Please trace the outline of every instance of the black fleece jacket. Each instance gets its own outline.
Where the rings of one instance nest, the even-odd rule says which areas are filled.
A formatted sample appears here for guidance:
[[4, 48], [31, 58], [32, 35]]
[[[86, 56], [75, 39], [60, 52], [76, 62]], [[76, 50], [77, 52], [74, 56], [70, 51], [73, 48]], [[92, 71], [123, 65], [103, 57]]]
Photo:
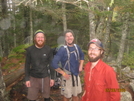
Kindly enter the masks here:
[[26, 53], [25, 68], [25, 80], [28, 81], [29, 81], [29, 77], [31, 76], [37, 78], [42, 78], [49, 77], [50, 75], [51, 79], [54, 79], [54, 75], [55, 71], [51, 66], [50, 64], [53, 57], [52, 50], [50, 47], [45, 45], [44, 47], [40, 48], [35, 47], [35, 45], [33, 45], [29, 47], [26, 49]]

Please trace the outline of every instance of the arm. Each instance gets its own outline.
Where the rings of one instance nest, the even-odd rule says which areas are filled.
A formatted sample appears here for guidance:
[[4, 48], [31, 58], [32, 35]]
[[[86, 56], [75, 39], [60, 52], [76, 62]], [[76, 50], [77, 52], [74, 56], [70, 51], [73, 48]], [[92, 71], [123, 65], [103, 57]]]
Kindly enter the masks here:
[[84, 58], [84, 54], [80, 48], [78, 45], [78, 47], [80, 58], [80, 62], [79, 60], [80, 64], [79, 67], [79, 71], [82, 71], [83, 70]]
[[67, 79], [71, 78], [70, 77], [70, 75], [66, 74], [62, 69], [58, 68], [56, 69], [55, 70], [59, 73], [63, 75], [61, 76], [63, 76]]
[[28, 50], [26, 50], [26, 54], [25, 67], [25, 79], [26, 83], [25, 83], [27, 87], [30, 87], [30, 83], [29, 79], [30, 73], [30, 52], [29, 54]]
[[53, 57], [52, 48], [49, 53], [49, 58], [48, 59], [49, 63], [50, 75], [52, 80], [54, 80], [54, 76], [55, 72], [54, 68], [51, 66], [51, 62]]
[[83, 70], [83, 66], [84, 60], [80, 60], [79, 71], [82, 71]]
[[[106, 79], [107, 87], [113, 89], [119, 89], [119, 87], [118, 82], [116, 78], [116, 74], [113, 69], [112, 67], [111, 69], [107, 71], [106, 75]], [[120, 92], [116, 91], [114, 92], [109, 92], [110, 94], [110, 101], [120, 101]]]

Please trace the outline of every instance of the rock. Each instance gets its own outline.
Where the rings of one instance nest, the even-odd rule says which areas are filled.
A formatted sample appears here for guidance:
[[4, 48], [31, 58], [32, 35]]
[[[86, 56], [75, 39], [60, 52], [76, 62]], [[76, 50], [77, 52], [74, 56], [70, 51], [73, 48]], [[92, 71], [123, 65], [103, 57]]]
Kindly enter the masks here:
[[121, 92], [121, 100], [119, 101], [132, 101], [132, 97], [130, 93], [127, 91], [123, 92]]
[[130, 67], [126, 66], [128, 67], [126, 67], [123, 69], [122, 70], [123, 72], [128, 73], [130, 72]]

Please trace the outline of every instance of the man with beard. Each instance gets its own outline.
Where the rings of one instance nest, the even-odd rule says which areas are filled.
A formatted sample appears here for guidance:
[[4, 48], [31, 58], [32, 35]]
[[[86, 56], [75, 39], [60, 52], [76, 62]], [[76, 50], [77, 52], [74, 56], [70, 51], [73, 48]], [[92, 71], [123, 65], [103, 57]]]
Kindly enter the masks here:
[[[38, 93], [40, 92], [44, 98], [44, 101], [50, 101], [50, 87], [53, 86], [54, 82], [54, 70], [50, 65], [51, 61], [53, 57], [52, 51], [50, 47], [46, 45], [45, 46], [46, 37], [43, 31], [41, 30], [39, 30], [35, 32], [34, 37], [34, 45], [31, 46], [26, 49], [27, 54], [26, 52], [25, 70], [25, 75], [26, 85], [28, 88], [28, 93], [27, 98], [31, 101], [36, 101], [36, 100], [38, 97]], [[49, 70], [50, 72], [50, 73], [48, 72]]]
[[[63, 101], [69, 101], [71, 97], [72, 99], [72, 101], [79, 101], [78, 94], [81, 93], [82, 89], [81, 88], [81, 84], [79, 76], [79, 72], [82, 71], [84, 59], [84, 55], [82, 51], [78, 45], [74, 44], [74, 32], [71, 30], [66, 30], [64, 33], [65, 37], [65, 41], [66, 45], [60, 47], [60, 48], [52, 61], [52, 67], [58, 72], [62, 74], [61, 91], [62, 96], [63, 94]], [[62, 67], [62, 69], [60, 69], [60, 67], [58, 65], [59, 61], [61, 63]]]
[[85, 83], [84, 88], [84, 93], [82, 97], [81, 101], [120, 101], [120, 96], [118, 83], [116, 78], [116, 74], [113, 69], [113, 68], [109, 66], [105, 63], [103, 62], [101, 58], [103, 57], [104, 51], [103, 46], [100, 40], [96, 39], [92, 39], [89, 43], [88, 46], [88, 50], [89, 62], [85, 65], [84, 69], [85, 73], [84, 80]]

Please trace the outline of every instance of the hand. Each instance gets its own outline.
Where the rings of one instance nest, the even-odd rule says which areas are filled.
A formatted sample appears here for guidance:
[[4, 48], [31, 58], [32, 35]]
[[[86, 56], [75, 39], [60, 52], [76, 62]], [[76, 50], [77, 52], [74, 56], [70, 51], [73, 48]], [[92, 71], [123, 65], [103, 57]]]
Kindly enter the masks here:
[[26, 83], [26, 87], [31, 87], [30, 81], [26, 81], [25, 85]]
[[83, 66], [79, 66], [79, 71], [80, 73], [83, 69]]
[[50, 82], [50, 86], [51, 88], [54, 84], [54, 80], [51, 79]]
[[69, 79], [70, 77], [71, 76], [65, 73], [64, 75], [63, 75], [65, 79]]
[[83, 69], [84, 68], [79, 68], [79, 72], [81, 72]]

